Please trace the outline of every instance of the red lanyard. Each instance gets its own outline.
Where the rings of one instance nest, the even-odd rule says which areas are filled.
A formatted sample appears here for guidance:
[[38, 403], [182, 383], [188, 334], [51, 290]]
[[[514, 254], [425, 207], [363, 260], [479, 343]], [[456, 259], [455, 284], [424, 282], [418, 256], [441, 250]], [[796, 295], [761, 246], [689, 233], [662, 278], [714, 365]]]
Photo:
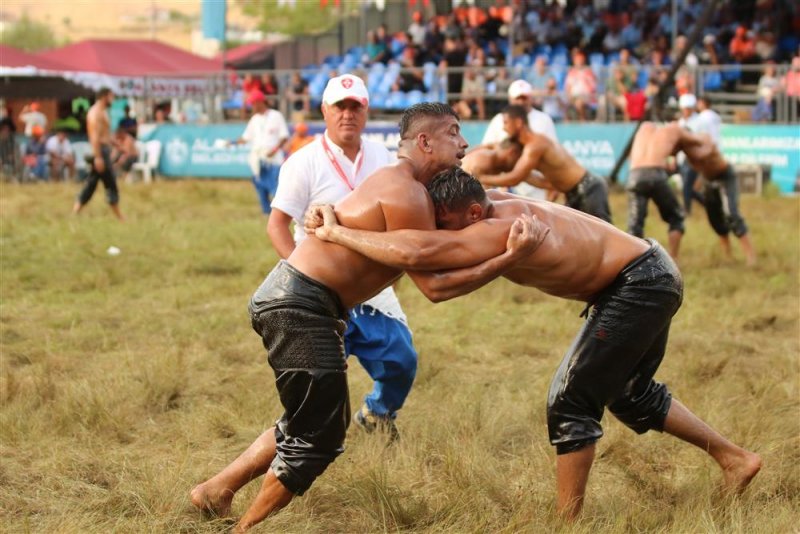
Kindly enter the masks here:
[[[322, 144], [328, 158], [332, 165], [339, 175], [341, 179], [351, 191], [355, 189], [355, 185], [351, 184], [333, 152], [327, 143], [325, 134], [322, 135]], [[356, 180], [361, 168], [364, 160], [363, 153], [363, 148], [359, 152], [355, 162], [356, 169], [353, 179]]]

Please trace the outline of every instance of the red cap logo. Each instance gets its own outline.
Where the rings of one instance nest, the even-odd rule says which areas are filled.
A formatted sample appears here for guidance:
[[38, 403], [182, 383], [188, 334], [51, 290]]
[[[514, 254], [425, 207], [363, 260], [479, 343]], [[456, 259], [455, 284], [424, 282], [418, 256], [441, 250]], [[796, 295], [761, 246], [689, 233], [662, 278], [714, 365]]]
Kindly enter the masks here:
[[343, 86], [346, 90], [351, 88], [353, 84], [353, 80], [350, 78], [342, 78], [341, 82]]

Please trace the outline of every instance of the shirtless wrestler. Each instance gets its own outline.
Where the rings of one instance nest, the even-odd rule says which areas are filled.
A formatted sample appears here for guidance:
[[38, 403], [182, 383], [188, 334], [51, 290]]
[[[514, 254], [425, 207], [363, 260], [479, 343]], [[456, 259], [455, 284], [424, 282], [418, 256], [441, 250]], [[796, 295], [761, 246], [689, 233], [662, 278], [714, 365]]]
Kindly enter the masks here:
[[[510, 138], [519, 142], [523, 147], [522, 155], [511, 171], [485, 175], [476, 176], [484, 186], [509, 187], [524, 181], [545, 189], [552, 189], [566, 194], [566, 205], [610, 222], [611, 216], [608, 201], [608, 187], [606, 181], [583, 168], [562, 146], [545, 136], [533, 132], [528, 127], [526, 110], [520, 106], [512, 105], [504, 110], [504, 127]], [[539, 170], [539, 178], [530, 176], [532, 170]]]
[[[637, 434], [652, 430], [667, 432], [706, 451], [721, 467], [727, 488], [742, 490], [761, 468], [761, 457], [730, 442], [697, 417], [670, 394], [665, 385], [652, 380], [665, 352], [671, 319], [683, 302], [683, 281], [675, 263], [655, 241], [633, 237], [598, 219], [563, 206], [492, 191], [487, 194], [477, 180], [455, 167], [435, 178], [429, 186], [440, 231], [413, 231], [373, 232], [340, 227], [330, 206], [318, 208], [318, 214], [307, 218], [307, 231], [315, 228], [317, 237], [348, 247], [395, 269], [420, 268], [462, 240], [462, 233], [488, 220], [513, 221], [522, 215], [536, 217], [551, 230], [537, 250], [514, 265], [504, 276], [517, 284], [533, 287], [551, 295], [585, 302], [587, 320], [556, 371], [548, 396], [547, 418], [550, 443], [557, 448], [557, 510], [568, 519], [575, 518], [582, 508], [587, 480], [594, 458], [596, 442], [603, 434], [600, 422], [605, 408]], [[488, 231], [478, 239], [502, 241], [502, 236], [492, 236]], [[448, 285], [448, 273], [439, 273], [440, 283]]]
[[[252, 325], [262, 338], [285, 414], [225, 469], [191, 491], [191, 502], [201, 510], [218, 515], [228, 515], [234, 494], [248, 482], [266, 473], [258, 494], [235, 528], [243, 532], [289, 503], [295, 495], [302, 495], [342, 451], [350, 416], [343, 337], [346, 328], [347, 310], [379, 293], [403, 274], [402, 270], [379, 264], [344, 247], [309, 236], [275, 267], [254, 294], [249, 305]], [[467, 148], [455, 113], [446, 104], [424, 103], [407, 108], [400, 122], [400, 143], [397, 163], [376, 171], [336, 205], [343, 222], [359, 229], [382, 231], [406, 228], [435, 230], [434, 208], [426, 186], [437, 173], [459, 163]], [[524, 217], [519, 221], [486, 221], [474, 226], [474, 234], [481, 232], [501, 239], [481, 240], [465, 231], [463, 243], [453, 242], [446, 252], [418, 267], [432, 269], [451, 268], [446, 287], [436, 273], [408, 273], [428, 298], [437, 301], [461, 295], [500, 275], [522, 257], [531, 253], [542, 239], [532, 218]], [[361, 106], [357, 112], [366, 114], [366, 107]]]

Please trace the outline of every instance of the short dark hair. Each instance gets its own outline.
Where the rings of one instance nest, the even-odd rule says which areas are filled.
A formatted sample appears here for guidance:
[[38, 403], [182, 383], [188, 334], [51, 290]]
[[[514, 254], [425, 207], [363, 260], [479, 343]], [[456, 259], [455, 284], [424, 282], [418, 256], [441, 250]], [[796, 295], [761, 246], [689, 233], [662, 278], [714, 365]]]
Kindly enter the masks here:
[[524, 107], [519, 105], [508, 105], [503, 111], [504, 114], [508, 115], [512, 118], [518, 118], [523, 120], [527, 125], [527, 116], [528, 114]]
[[401, 139], [408, 139], [416, 136], [417, 132], [415, 127], [421, 119], [451, 116], [458, 120], [459, 118], [455, 111], [447, 104], [436, 102], [424, 102], [413, 105], [405, 110], [399, 122], [400, 135]]
[[112, 89], [108, 87], [102, 87], [97, 91], [96, 96], [96, 98], [99, 99], [104, 97], [109, 94], [113, 93]]
[[703, 101], [708, 108], [712, 107], [712, 102], [711, 98], [707, 96], [702, 95], [697, 97], [697, 101]]
[[499, 144], [499, 148], [505, 150], [510, 148], [520, 152], [523, 150], [523, 146], [519, 141], [510, 138], [506, 138]]
[[427, 187], [433, 201], [435, 209], [443, 208], [449, 211], [456, 211], [465, 209], [472, 202], [482, 203], [486, 198], [486, 194], [480, 182], [470, 174], [459, 167], [455, 166], [436, 175]]

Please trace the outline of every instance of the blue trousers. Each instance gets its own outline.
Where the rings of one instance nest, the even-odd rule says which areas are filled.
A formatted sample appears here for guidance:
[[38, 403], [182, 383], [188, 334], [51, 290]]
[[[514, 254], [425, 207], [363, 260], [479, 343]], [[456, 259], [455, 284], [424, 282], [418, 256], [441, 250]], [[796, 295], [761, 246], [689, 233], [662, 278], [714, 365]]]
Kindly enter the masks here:
[[368, 305], [360, 305], [350, 310], [348, 326], [345, 335], [345, 354], [356, 356], [363, 367], [374, 381], [373, 389], [365, 398], [365, 403], [371, 412], [380, 416], [396, 417], [396, 411], [400, 409], [409, 393], [415, 377], [417, 366], [417, 353], [412, 343], [411, 334], [407, 326], [400, 321], [387, 316]]
[[261, 162], [259, 176], [254, 176], [252, 180], [256, 190], [261, 206], [262, 212], [268, 215], [271, 211], [271, 202], [277, 189], [280, 166], [263, 162]]
[[685, 162], [680, 168], [680, 172], [682, 176], [683, 184], [683, 192], [684, 210], [687, 215], [691, 214], [692, 206], [692, 201], [695, 200], [701, 204], [704, 204], [704, 198], [702, 194], [694, 190], [694, 185], [698, 177], [698, 173]]

